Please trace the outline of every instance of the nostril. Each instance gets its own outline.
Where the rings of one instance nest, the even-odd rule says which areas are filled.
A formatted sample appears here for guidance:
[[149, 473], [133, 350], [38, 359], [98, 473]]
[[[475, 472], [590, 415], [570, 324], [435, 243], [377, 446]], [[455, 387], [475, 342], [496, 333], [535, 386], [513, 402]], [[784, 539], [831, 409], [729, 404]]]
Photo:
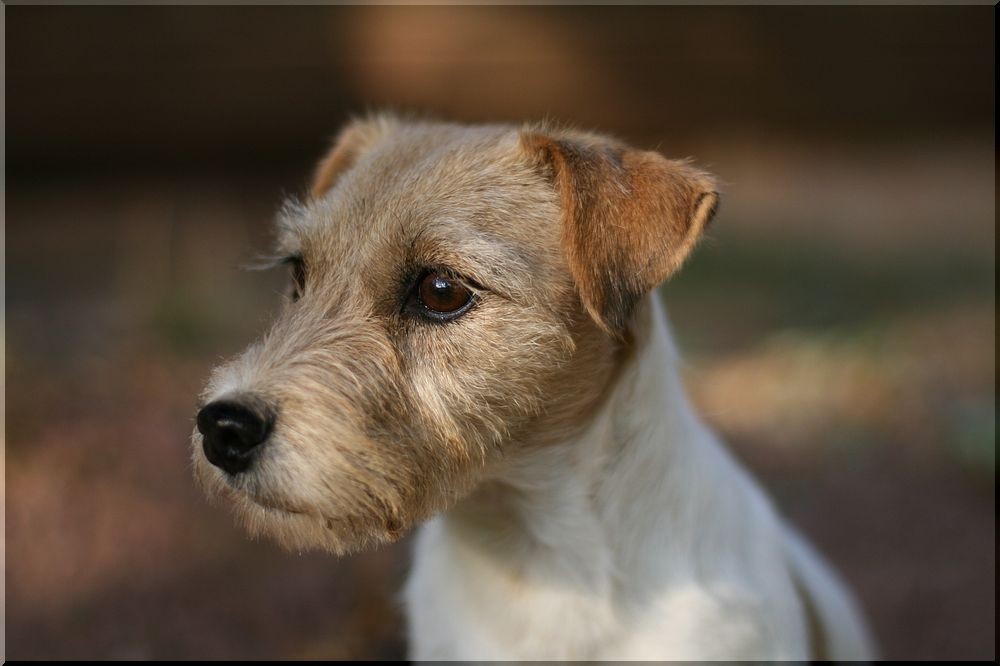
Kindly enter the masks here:
[[265, 442], [273, 425], [273, 418], [265, 407], [257, 400], [249, 398], [240, 400], [221, 400], [210, 403], [201, 409], [197, 416], [197, 428], [203, 436], [203, 449], [206, 456], [211, 463], [233, 474], [243, 471], [250, 466], [255, 449]]

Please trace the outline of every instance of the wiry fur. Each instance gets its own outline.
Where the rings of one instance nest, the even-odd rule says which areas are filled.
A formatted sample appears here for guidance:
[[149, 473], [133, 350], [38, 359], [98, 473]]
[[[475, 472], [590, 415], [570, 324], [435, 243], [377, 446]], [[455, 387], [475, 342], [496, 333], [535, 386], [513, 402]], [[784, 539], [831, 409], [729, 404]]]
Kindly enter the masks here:
[[[866, 655], [865, 635], [848, 597], [820, 562], [785, 529], [760, 491], [695, 416], [681, 390], [665, 320], [648, 292], [680, 266], [711, 216], [717, 197], [711, 178], [689, 166], [594, 135], [552, 127], [460, 126], [379, 116], [351, 123], [319, 166], [308, 201], [288, 204], [279, 217], [278, 254], [302, 257], [306, 285], [299, 301], [289, 303], [266, 337], [216, 371], [202, 398], [207, 401], [253, 395], [276, 413], [273, 431], [248, 472], [228, 476], [205, 461], [198, 432], [193, 436], [195, 473], [211, 495], [226, 497], [251, 532], [268, 534], [286, 546], [344, 553], [390, 540], [437, 514], [422, 530], [406, 598], [414, 658], [807, 658], [810, 638], [798, 586], [809, 591], [833, 657]], [[471, 311], [448, 323], [421, 321], [403, 308], [413, 278], [424, 268], [445, 269], [468, 283], [478, 297]]]

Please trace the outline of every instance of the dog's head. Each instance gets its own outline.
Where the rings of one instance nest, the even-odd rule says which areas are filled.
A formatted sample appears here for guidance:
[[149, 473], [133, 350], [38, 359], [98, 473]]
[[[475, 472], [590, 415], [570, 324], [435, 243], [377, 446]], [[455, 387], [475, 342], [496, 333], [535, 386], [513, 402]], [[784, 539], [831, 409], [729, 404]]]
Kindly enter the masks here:
[[681, 265], [712, 215], [718, 198], [712, 178], [690, 166], [598, 136], [546, 127], [463, 126], [405, 121], [381, 115], [349, 124], [319, 167], [308, 201], [286, 205], [278, 220], [278, 257], [292, 269], [292, 295], [270, 332], [233, 361], [217, 369], [205, 391], [193, 442], [194, 471], [210, 494], [226, 496], [252, 532], [266, 532], [289, 547], [323, 547], [339, 553], [390, 539], [466, 494], [504, 458], [569, 437], [586, 422], [612, 378], [619, 349], [627, 342], [630, 316], [640, 299]]

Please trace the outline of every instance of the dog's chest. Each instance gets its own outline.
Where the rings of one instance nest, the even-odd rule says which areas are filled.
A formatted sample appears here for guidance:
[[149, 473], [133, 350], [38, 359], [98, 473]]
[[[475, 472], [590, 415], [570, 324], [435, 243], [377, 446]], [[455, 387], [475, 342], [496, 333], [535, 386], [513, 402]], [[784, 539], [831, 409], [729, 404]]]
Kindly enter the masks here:
[[546, 570], [499, 570], [478, 557], [444, 536], [440, 518], [423, 527], [418, 539], [413, 569], [405, 591], [411, 660], [563, 660], [726, 659], [740, 654], [769, 659], [804, 654], [802, 645], [794, 645], [790, 652], [781, 646], [798, 642], [783, 636], [781, 626], [767, 626], [767, 614], [752, 596], [707, 590], [695, 585], [674, 585], [634, 603], [599, 587], [565, 579]]
[[620, 619], [611, 605], [610, 596], [600, 589], [601, 580], [583, 592], [577, 581], [562, 580], [558, 571], [539, 569], [528, 557], [500, 570], [494, 565], [496, 561], [457, 545], [446, 537], [440, 520], [434, 520], [423, 527], [417, 541], [413, 568], [404, 594], [408, 613], [411, 657], [415, 659], [599, 659], [620, 634]]

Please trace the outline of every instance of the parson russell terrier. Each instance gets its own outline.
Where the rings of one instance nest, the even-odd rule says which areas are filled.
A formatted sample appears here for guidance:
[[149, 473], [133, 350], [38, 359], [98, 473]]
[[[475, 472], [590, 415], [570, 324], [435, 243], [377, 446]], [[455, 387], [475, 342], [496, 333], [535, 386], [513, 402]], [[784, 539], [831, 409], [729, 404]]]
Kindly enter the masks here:
[[270, 332], [240, 356], [216, 370], [203, 396], [193, 440], [194, 471], [209, 494], [226, 498], [252, 534], [267, 534], [289, 548], [321, 548], [340, 554], [394, 540], [422, 521], [405, 596], [412, 659], [868, 659], [872, 654], [868, 633], [851, 597], [820, 557], [779, 517], [761, 489], [695, 414], [681, 386], [678, 357], [655, 288], [682, 265], [713, 215], [719, 197], [712, 177], [686, 163], [632, 148], [607, 137], [546, 125], [470, 127], [377, 115], [349, 123], [319, 167], [307, 199], [287, 204], [278, 218], [278, 262], [290, 265], [294, 291]]

